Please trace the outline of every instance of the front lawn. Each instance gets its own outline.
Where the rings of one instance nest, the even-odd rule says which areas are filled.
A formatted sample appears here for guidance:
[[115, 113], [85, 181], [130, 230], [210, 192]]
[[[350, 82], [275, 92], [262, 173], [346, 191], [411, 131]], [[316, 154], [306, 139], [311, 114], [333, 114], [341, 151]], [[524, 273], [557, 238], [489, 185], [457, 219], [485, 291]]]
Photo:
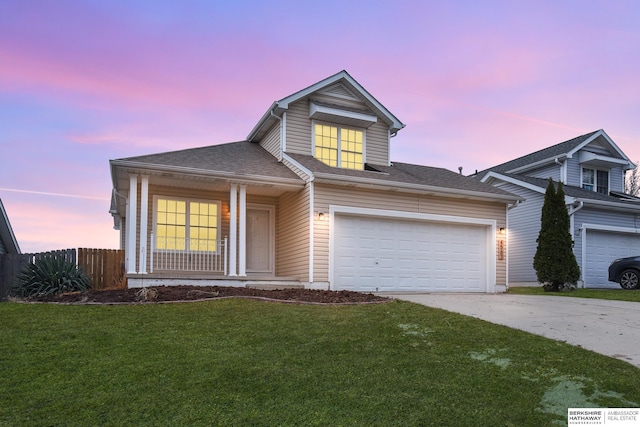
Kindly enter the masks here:
[[355, 306], [325, 306], [293, 305], [234, 299], [194, 303], [121, 306], [71, 306], [0, 303], [0, 425], [59, 426], [260, 425], [344, 425], [531, 426], [566, 425], [567, 407], [640, 407], [640, 371], [629, 364], [561, 343], [460, 315], [405, 302]]
[[635, 302], [640, 302], [640, 290], [625, 290], [621, 288], [605, 289], [586, 289], [582, 288], [571, 291], [555, 292], [545, 292], [541, 286], [537, 286], [533, 287], [509, 287], [508, 293], [512, 294], [527, 295], [565, 296], [570, 297], [592, 298], [599, 299], [615, 300]]

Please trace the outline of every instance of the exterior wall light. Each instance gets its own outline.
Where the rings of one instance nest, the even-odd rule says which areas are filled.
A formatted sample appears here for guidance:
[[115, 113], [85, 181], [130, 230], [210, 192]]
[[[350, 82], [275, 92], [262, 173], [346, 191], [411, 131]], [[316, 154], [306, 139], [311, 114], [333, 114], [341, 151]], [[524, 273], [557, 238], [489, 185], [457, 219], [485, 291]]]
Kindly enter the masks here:
[[506, 229], [504, 227], [500, 227], [499, 230], [499, 234], [503, 235], [506, 234]]
[[325, 219], [325, 214], [323, 212], [319, 212], [321, 213], [318, 213], [318, 218], [320, 221], [324, 221]]

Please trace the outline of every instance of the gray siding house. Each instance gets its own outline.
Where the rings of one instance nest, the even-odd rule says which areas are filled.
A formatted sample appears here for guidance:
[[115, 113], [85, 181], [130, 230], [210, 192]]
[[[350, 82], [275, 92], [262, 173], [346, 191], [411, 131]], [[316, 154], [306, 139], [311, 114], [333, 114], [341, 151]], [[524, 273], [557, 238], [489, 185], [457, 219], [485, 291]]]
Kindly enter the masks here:
[[521, 198], [495, 186], [440, 168], [395, 162], [390, 160], [390, 144], [405, 125], [344, 70], [271, 104], [244, 141], [110, 160], [113, 191], [111, 210], [125, 254], [129, 286], [184, 284], [216, 284], [238, 286], [300, 286], [319, 289], [370, 291], [498, 292], [506, 290], [506, 210]]
[[9, 218], [7, 214], [3, 204], [0, 199], [0, 254], [17, 254], [21, 253], [18, 243], [10, 223]]
[[581, 270], [580, 285], [586, 287], [619, 287], [614, 283], [608, 282], [607, 270], [610, 263], [616, 258], [640, 254], [640, 199], [624, 193], [624, 173], [636, 167], [602, 129], [524, 156], [475, 174], [477, 179], [520, 196], [525, 200], [510, 208], [508, 214], [509, 255], [508, 278], [511, 285], [527, 285], [538, 284], [533, 266], [533, 259], [537, 246], [536, 240], [540, 229], [540, 220], [545, 191], [549, 178], [563, 183], [574, 242], [574, 252]]

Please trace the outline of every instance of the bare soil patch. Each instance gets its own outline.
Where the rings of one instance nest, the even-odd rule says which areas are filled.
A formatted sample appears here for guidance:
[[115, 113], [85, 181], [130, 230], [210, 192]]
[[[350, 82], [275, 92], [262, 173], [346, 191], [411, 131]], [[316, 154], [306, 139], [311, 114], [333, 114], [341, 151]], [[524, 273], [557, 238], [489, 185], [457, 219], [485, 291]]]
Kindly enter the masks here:
[[114, 290], [97, 290], [29, 298], [29, 301], [74, 304], [104, 304], [180, 302], [233, 297], [264, 299], [284, 302], [321, 304], [345, 304], [376, 303], [389, 301], [389, 299], [369, 293], [364, 293], [349, 291], [330, 291], [306, 289], [294, 289], [268, 290], [238, 287], [212, 286], [160, 286], [156, 287], [122, 289]]

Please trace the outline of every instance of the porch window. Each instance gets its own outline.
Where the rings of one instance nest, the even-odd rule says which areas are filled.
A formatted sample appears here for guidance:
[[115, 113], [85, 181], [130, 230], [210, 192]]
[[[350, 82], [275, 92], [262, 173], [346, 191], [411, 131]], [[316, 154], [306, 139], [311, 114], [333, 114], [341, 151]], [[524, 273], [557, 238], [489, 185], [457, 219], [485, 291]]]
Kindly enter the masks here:
[[360, 130], [337, 126], [315, 123], [314, 128], [315, 152], [314, 154], [317, 159], [330, 166], [358, 170], [362, 170], [364, 165], [363, 158], [363, 151], [364, 131]]
[[582, 188], [604, 194], [609, 194], [609, 172], [605, 170], [599, 170], [587, 168], [582, 168]]
[[159, 197], [156, 200], [156, 248], [162, 250], [188, 251], [213, 252], [217, 251], [217, 244], [219, 225], [219, 202], [197, 201], [174, 199]]

